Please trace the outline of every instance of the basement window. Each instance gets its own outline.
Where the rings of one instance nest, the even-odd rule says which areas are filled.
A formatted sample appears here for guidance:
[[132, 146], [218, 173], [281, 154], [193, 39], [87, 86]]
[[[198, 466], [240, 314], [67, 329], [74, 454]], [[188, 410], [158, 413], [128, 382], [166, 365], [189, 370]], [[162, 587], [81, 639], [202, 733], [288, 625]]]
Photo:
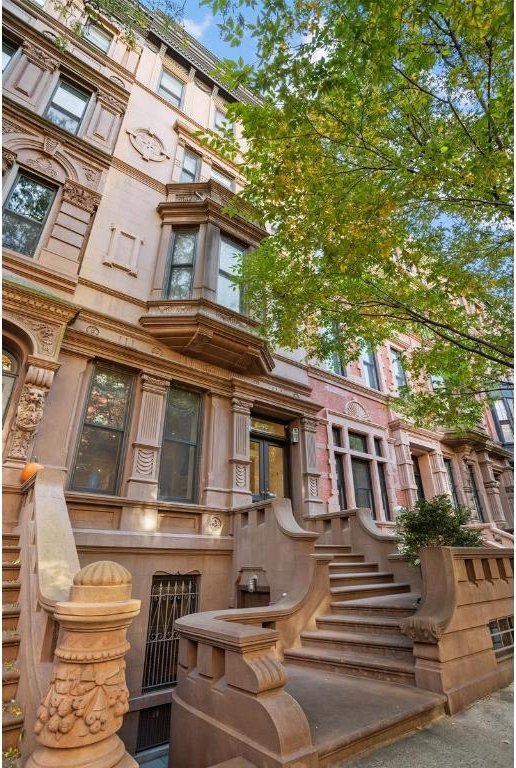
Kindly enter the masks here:
[[513, 657], [514, 637], [514, 626], [513, 617], [506, 617], [489, 623], [489, 628], [493, 645], [493, 649], [497, 660]]

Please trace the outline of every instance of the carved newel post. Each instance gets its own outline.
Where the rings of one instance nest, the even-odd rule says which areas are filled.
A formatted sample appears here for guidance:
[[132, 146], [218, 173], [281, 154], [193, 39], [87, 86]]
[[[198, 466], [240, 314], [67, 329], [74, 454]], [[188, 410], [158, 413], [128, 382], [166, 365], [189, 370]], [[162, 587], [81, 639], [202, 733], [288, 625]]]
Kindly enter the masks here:
[[129, 694], [125, 680], [125, 655], [129, 648], [126, 638], [127, 627], [140, 610], [140, 600], [131, 599], [131, 574], [119, 564], [108, 561], [101, 561], [89, 565], [78, 572], [74, 578], [69, 600], [56, 604], [55, 617], [61, 629], [49, 686], [41, 701], [37, 714], [35, 733], [40, 745], [26, 763], [27, 768], [132, 768], [138, 764], [125, 750], [124, 744], [116, 734], [128, 709]]

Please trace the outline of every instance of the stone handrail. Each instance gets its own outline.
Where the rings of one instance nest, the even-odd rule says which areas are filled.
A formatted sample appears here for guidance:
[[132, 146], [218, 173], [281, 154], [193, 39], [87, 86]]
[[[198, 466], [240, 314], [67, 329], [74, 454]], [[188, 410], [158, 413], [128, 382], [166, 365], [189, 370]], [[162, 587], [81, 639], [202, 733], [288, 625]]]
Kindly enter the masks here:
[[500, 529], [493, 523], [474, 523], [464, 526], [467, 528], [480, 531], [481, 534], [487, 546], [507, 548], [514, 549], [514, 536], [506, 531]]
[[[235, 513], [235, 552], [240, 564], [251, 558], [251, 565], [265, 564], [264, 572], [270, 577], [271, 595], [288, 586], [287, 594], [272, 605], [238, 610], [215, 611], [186, 616], [175, 622], [180, 638], [177, 686], [173, 693], [171, 747], [171, 764], [207, 766], [217, 762], [240, 756], [258, 765], [311, 767], [318, 764], [306, 717], [298, 704], [285, 690], [287, 675], [281, 663], [283, 650], [297, 642], [301, 632], [329, 603], [328, 566], [332, 556], [313, 554], [313, 544], [318, 535], [299, 528], [287, 500], [276, 499], [260, 504], [238, 509]], [[293, 566], [295, 577], [285, 575]], [[269, 551], [260, 550], [266, 540]]]
[[513, 550], [489, 547], [475, 548], [431, 547], [421, 550], [421, 562], [423, 589], [421, 606], [417, 612], [401, 622], [401, 630], [414, 641], [414, 655], [416, 659], [416, 683], [420, 687], [443, 693], [447, 696], [449, 713], [453, 713], [480, 697], [509, 682], [512, 677], [512, 659], [496, 659], [489, 627], [489, 623], [513, 615]]
[[366, 508], [355, 508], [304, 519], [306, 523], [311, 529], [320, 533], [319, 543], [339, 543], [351, 546], [354, 552], [364, 554], [366, 561], [378, 563], [380, 571], [393, 572], [396, 581], [410, 584], [411, 590], [420, 591], [421, 587], [420, 569], [411, 568], [405, 558], [398, 553], [397, 546], [397, 538], [394, 532], [379, 527], [373, 518], [370, 510]]

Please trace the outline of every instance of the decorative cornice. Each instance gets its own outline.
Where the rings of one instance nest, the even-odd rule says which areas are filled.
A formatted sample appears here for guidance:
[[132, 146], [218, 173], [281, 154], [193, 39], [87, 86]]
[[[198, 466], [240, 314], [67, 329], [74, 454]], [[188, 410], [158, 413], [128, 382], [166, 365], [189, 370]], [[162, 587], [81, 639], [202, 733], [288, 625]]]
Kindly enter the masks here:
[[97, 101], [112, 111], [119, 114], [124, 114], [127, 106], [127, 101], [123, 101], [118, 98], [114, 96], [109, 92], [103, 89], [99, 88], [96, 93]]
[[166, 185], [156, 180], [151, 176], [135, 168], [116, 157], [112, 157], [112, 167], [120, 171], [128, 176], [153, 189], [159, 193], [165, 198], [166, 194]]
[[22, 255], [4, 248], [3, 253], [3, 267], [20, 276], [31, 280], [35, 280], [44, 285], [55, 289], [61, 291], [74, 294], [77, 283], [77, 278], [55, 272], [46, 266], [39, 263], [33, 259]]
[[27, 59], [38, 66], [40, 69], [44, 69], [53, 72], [59, 65], [59, 60], [43, 48], [35, 44], [29, 40], [25, 40], [23, 47], [23, 51]]

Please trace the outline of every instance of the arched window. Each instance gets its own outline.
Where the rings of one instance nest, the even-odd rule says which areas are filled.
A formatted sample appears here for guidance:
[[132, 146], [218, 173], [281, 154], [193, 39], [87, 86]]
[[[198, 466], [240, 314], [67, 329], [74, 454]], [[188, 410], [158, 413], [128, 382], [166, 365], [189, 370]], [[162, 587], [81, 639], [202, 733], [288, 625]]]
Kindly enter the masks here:
[[19, 369], [19, 364], [17, 358], [10, 352], [4, 349], [2, 352], [2, 417], [4, 419], [15, 385]]

